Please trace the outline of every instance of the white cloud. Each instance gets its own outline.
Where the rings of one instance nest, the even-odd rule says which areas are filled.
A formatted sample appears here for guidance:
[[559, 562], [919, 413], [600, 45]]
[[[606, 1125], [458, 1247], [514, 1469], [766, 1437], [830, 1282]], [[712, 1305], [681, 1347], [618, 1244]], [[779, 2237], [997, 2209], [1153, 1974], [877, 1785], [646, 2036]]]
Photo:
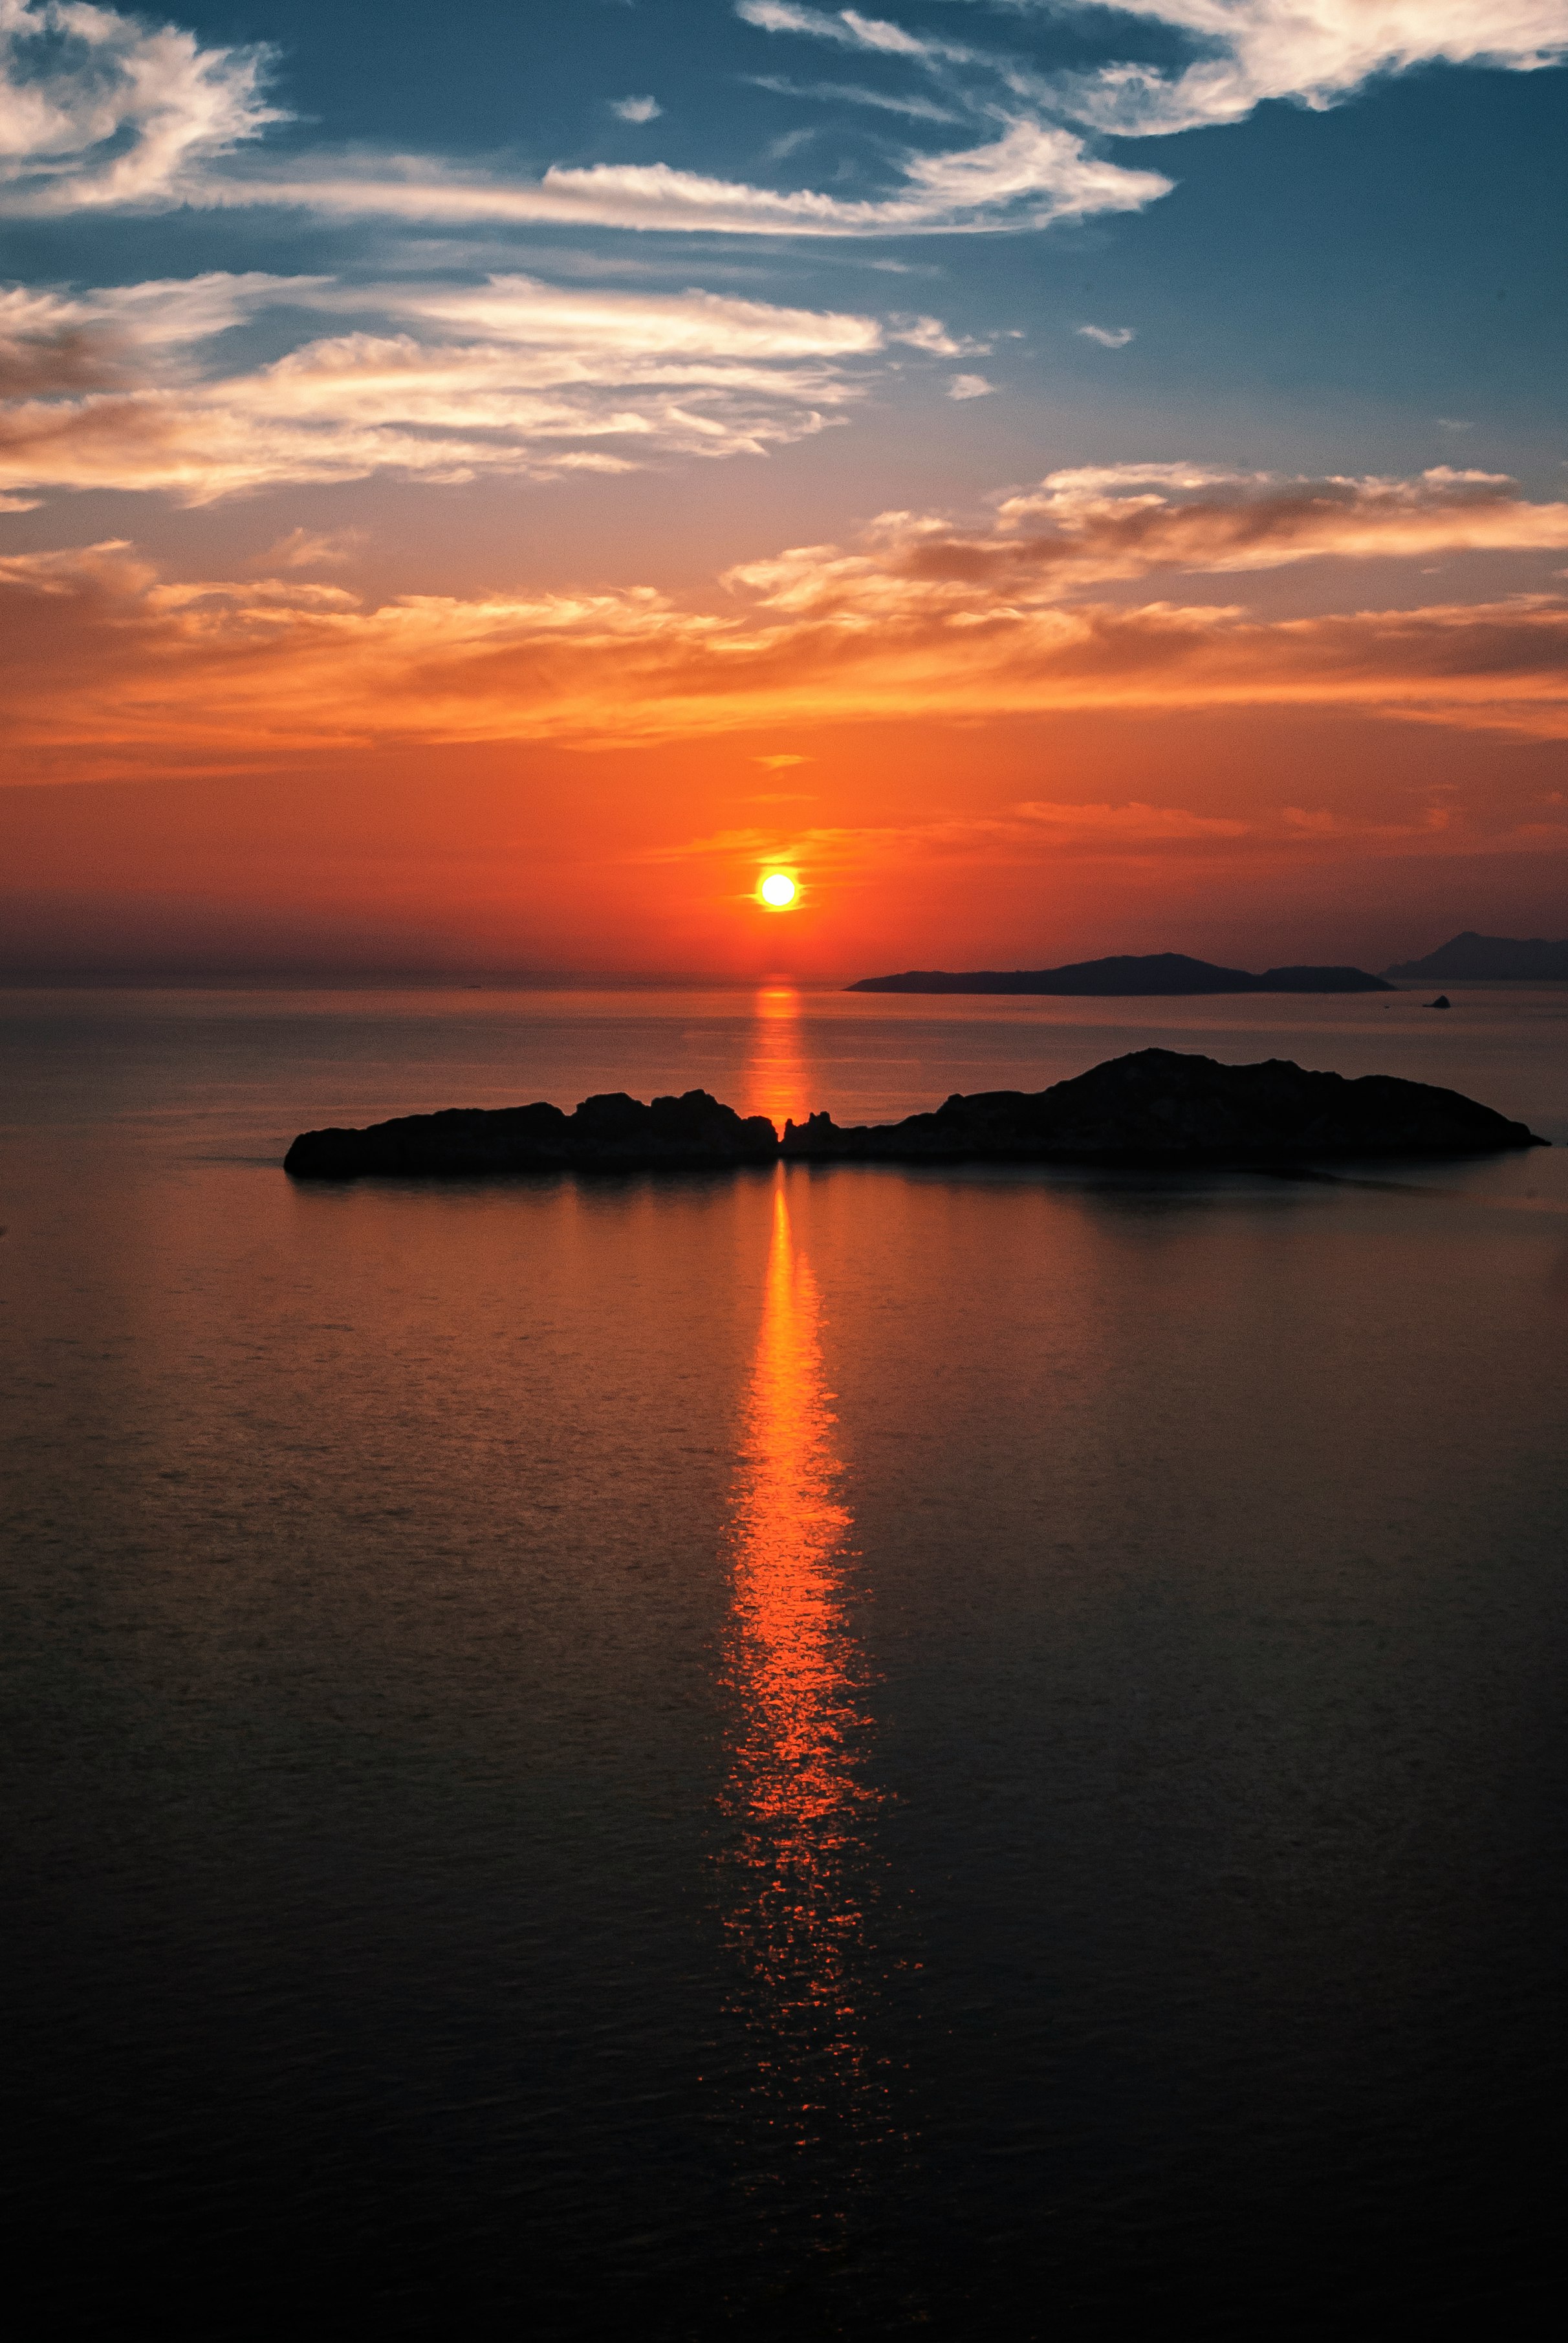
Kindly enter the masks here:
[[[737, 14], [759, 33], [828, 44], [920, 78], [917, 91], [825, 88], [821, 96], [973, 126], [970, 144], [893, 157], [882, 189], [859, 200], [813, 187], [779, 189], [660, 163], [551, 166], [538, 179], [432, 156], [315, 152], [277, 168], [241, 151], [280, 116], [265, 99], [266, 51], [201, 43], [196, 35], [82, 0], [0, 0], [0, 208], [15, 214], [173, 206], [296, 207], [322, 217], [395, 218], [430, 235], [480, 222], [834, 238], [1013, 230], [1142, 208], [1171, 191], [1165, 175], [1109, 160], [1092, 143], [1100, 133], [1142, 136], [1241, 120], [1271, 97], [1329, 106], [1376, 75], [1438, 61], [1530, 69], [1568, 57], [1568, 0], [1129, 0], [1111, 10], [1075, 0], [1082, 13], [1111, 15], [1136, 38], [1141, 21], [1186, 43], [1190, 58], [1171, 70], [1136, 58], [1074, 74], [1048, 75], [1016, 56], [936, 37], [851, 8], [828, 10], [790, 0], [738, 0]], [[651, 96], [608, 101], [622, 120], [648, 124], [659, 113]], [[1043, 13], [1074, 0], [1034, 0]]]
[[[941, 357], [969, 349], [932, 317], [892, 318], [794, 308], [713, 294], [556, 287], [523, 275], [496, 276], [477, 286], [401, 284], [344, 287], [317, 277], [288, 279], [256, 275], [127, 287], [79, 295], [0, 294], [0, 489], [26, 493], [39, 488], [156, 489], [194, 504], [280, 483], [343, 481], [383, 470], [442, 482], [495, 474], [546, 477], [572, 469], [625, 470], [660, 457], [757, 454], [823, 429], [853, 405], [891, 339]], [[269, 364], [222, 371], [211, 345], [233, 323], [276, 307], [331, 309], [341, 330], [307, 338]]]
[[830, 14], [794, 4], [794, 0], [737, 0], [735, 15], [754, 26], [767, 32], [802, 35], [870, 53], [914, 58], [967, 58], [970, 53], [945, 43], [920, 39], [890, 21], [869, 18], [849, 8]]
[[1093, 325], [1084, 325], [1074, 329], [1079, 336], [1090, 339], [1104, 348], [1112, 349], [1124, 347], [1136, 337], [1135, 329], [1128, 327], [1107, 328]]
[[202, 47], [193, 34], [76, 0], [0, 0], [0, 186], [11, 212], [51, 212], [176, 200], [201, 168], [284, 117], [263, 96], [268, 55], [262, 47]]
[[1148, 136], [1243, 120], [1264, 100], [1288, 98], [1319, 110], [1331, 106], [1379, 74], [1399, 73], [1422, 64], [1482, 65], [1518, 71], [1535, 70], [1568, 56], [1568, 0], [1114, 0], [1116, 15], [1150, 20], [1191, 35], [1201, 54], [1173, 76], [1133, 62], [1065, 78], [1057, 85], [1075, 119], [1123, 135]]
[[511, 344], [628, 355], [638, 365], [650, 356], [770, 360], [842, 357], [872, 353], [882, 347], [883, 330], [878, 319], [859, 315], [786, 307], [697, 290], [674, 295], [556, 287], [521, 275], [499, 275], [475, 287], [393, 287], [374, 297], [408, 315], [451, 324]]
[[202, 200], [216, 206], [292, 206], [327, 216], [397, 218], [435, 228], [463, 221], [539, 222], [612, 228], [841, 238], [998, 229], [1141, 208], [1171, 190], [1164, 175], [1119, 166], [1091, 153], [1081, 136], [1063, 128], [1018, 121], [995, 138], [971, 149], [903, 158], [901, 191], [882, 198], [847, 199], [812, 189], [782, 191], [658, 165], [553, 166], [536, 182], [447, 171], [439, 163], [421, 161], [392, 177], [356, 163], [317, 161], [309, 176], [234, 175], [207, 180]]
[[889, 320], [888, 338], [932, 354], [944, 357], [980, 356], [990, 354], [991, 344], [951, 336], [940, 319], [921, 315], [913, 317], [894, 317]]
[[950, 382], [948, 395], [950, 398], [958, 401], [965, 401], [991, 395], [996, 387], [981, 375], [971, 373], [957, 375]]
[[[847, 104], [895, 114], [909, 118], [950, 125], [963, 120], [960, 113], [930, 99], [881, 92], [854, 85], [826, 83], [798, 85], [780, 75], [748, 75], [749, 84], [777, 95], [815, 102]], [[809, 130], [797, 136], [816, 135]]]
[[[1174, 73], [1134, 58], [1076, 73], [1044, 75], [1007, 54], [920, 36], [849, 9], [829, 12], [783, 0], [737, 0], [737, 15], [768, 34], [799, 36], [904, 61], [935, 81], [949, 110], [1007, 124], [1002, 140], [1050, 166], [1037, 182], [1060, 196], [1065, 180], [1078, 190], [1075, 214], [1130, 207], [1108, 185], [1094, 202], [1084, 149], [1045, 151], [1063, 117], [1092, 131], [1140, 137], [1241, 121], [1269, 99], [1290, 99], [1320, 110], [1337, 103], [1374, 77], [1435, 62], [1533, 70], [1568, 57], [1568, 0], [1011, 0], [1019, 15], [1078, 13], [1149, 23], [1185, 36], [1196, 54]], [[1033, 215], [1023, 206], [999, 214], [1000, 191], [985, 187], [979, 156], [991, 149], [906, 163], [915, 183], [948, 186], [956, 210], [970, 204], [998, 225], [1036, 225], [1070, 208]], [[854, 101], [851, 91], [824, 90], [819, 95]], [[1139, 199], [1145, 204], [1167, 189], [1149, 187]]]
[[[904, 156], [890, 194], [856, 202], [812, 189], [781, 191], [665, 166], [553, 166], [534, 181], [480, 167], [459, 171], [437, 157], [376, 158], [317, 153], [287, 170], [240, 165], [233, 152], [281, 116], [264, 98], [265, 51], [199, 45], [196, 36], [78, 0], [0, 0], [0, 208], [16, 214], [109, 206], [146, 209], [171, 206], [295, 207], [329, 216], [393, 217], [434, 231], [462, 222], [503, 221], [726, 233], [858, 236], [1038, 224], [1103, 211], [1137, 209], [1169, 191], [1161, 174], [1124, 168], [1091, 156], [1076, 132], [966, 102], [957, 109], [1000, 131], [966, 151]], [[763, 30], [807, 33], [925, 70], [950, 70], [975, 62], [972, 53], [848, 9], [831, 16], [775, 0], [745, 0], [742, 13]], [[659, 112], [651, 96], [611, 102], [624, 120], [648, 123]], [[950, 109], [890, 98], [901, 111], [945, 118]]]

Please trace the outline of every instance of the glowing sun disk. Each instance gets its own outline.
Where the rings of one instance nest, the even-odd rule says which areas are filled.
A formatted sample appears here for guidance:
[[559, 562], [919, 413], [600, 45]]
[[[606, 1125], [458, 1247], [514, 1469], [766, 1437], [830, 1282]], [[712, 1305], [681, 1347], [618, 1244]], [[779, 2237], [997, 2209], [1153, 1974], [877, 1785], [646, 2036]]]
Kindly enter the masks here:
[[772, 908], [782, 909], [789, 907], [795, 900], [797, 890], [795, 881], [785, 872], [775, 871], [768, 874], [761, 880], [759, 890], [761, 900]]

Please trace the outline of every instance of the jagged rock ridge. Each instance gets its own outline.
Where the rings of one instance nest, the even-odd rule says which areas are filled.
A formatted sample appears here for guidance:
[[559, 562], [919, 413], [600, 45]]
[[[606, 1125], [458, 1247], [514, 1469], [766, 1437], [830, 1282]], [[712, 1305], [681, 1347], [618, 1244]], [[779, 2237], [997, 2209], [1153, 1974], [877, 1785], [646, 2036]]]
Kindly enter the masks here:
[[500, 1110], [456, 1110], [397, 1119], [360, 1130], [329, 1129], [304, 1133], [290, 1147], [284, 1168], [298, 1179], [347, 1179], [365, 1175], [467, 1176], [542, 1172], [681, 1170], [802, 1161], [1027, 1161], [1164, 1166], [1290, 1163], [1347, 1158], [1482, 1153], [1547, 1144], [1523, 1126], [1453, 1091], [1381, 1075], [1351, 1080], [1276, 1060], [1251, 1066], [1226, 1066], [1205, 1057], [1151, 1049], [1109, 1061], [1037, 1094], [1006, 1091], [951, 1097], [939, 1109], [890, 1125], [839, 1128], [825, 1112], [786, 1126], [782, 1141], [764, 1117], [744, 1119], [701, 1090], [642, 1104], [619, 1092], [585, 1101], [571, 1116], [548, 1103]]
[[284, 1168], [297, 1177], [339, 1179], [372, 1174], [461, 1176], [577, 1169], [615, 1170], [719, 1166], [775, 1160], [779, 1143], [773, 1124], [762, 1117], [744, 1119], [701, 1090], [642, 1103], [623, 1093], [599, 1095], [583, 1101], [571, 1116], [548, 1102], [498, 1110], [452, 1110], [391, 1120], [362, 1130], [331, 1128], [300, 1134], [288, 1151]]

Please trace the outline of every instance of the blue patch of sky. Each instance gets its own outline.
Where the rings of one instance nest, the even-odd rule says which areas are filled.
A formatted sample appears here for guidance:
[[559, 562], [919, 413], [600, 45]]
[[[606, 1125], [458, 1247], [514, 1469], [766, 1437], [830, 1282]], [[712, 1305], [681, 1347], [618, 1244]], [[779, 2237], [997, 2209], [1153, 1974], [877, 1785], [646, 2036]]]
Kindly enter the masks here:
[[[521, 267], [579, 281], [600, 273], [839, 308], [935, 310], [960, 334], [995, 341], [983, 369], [1007, 396], [932, 422], [946, 444], [979, 430], [1026, 469], [1041, 416], [1096, 415], [1095, 439], [1134, 434], [1141, 455], [1221, 431], [1236, 460], [1359, 466], [1478, 460], [1518, 470], [1537, 488], [1559, 483], [1568, 229], [1560, 198], [1568, 75], [1435, 66], [1375, 81], [1327, 113], [1271, 101], [1240, 125], [1098, 144], [1119, 163], [1168, 173], [1175, 190], [1136, 213], [994, 236], [912, 236], [831, 244], [565, 226], [317, 220], [301, 213], [184, 211], [142, 217], [92, 214], [9, 225], [13, 275], [100, 283], [216, 267], [374, 273]], [[371, 0], [258, 0], [246, 7], [186, 0], [167, 12], [208, 42], [272, 45], [275, 99], [291, 111], [241, 163], [331, 150], [427, 155], [531, 178], [551, 164], [650, 163], [767, 186], [868, 198], [897, 189], [900, 156], [948, 152], [997, 135], [978, 112], [954, 125], [846, 99], [844, 88], [953, 108], [950, 85], [897, 56], [770, 33], [741, 19], [729, 0], [579, 0], [567, 9], [484, 0], [441, 11]], [[921, 35], [1006, 51], [1045, 76], [1130, 55], [1169, 71], [1191, 52], [1175, 32], [1109, 12], [914, 0], [868, 11]], [[243, 327], [235, 343], [259, 357], [295, 337], [286, 319]], [[657, 118], [628, 123], [611, 102], [636, 94], [658, 99]], [[1115, 350], [1081, 337], [1083, 324], [1137, 334]], [[930, 377], [932, 363], [908, 357], [906, 378]]]

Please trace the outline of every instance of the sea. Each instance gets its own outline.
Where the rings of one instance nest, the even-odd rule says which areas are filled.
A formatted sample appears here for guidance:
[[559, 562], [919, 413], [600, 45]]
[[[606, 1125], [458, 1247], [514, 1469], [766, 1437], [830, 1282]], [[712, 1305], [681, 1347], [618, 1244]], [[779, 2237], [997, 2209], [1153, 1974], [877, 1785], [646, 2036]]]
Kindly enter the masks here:
[[[0, 1675], [5, 1741], [7, 2290], [27, 2331], [809, 2338], [1516, 2333], [1560, 2296], [1568, 2045], [1568, 987], [1492, 986], [1348, 997], [1121, 1001], [856, 996], [774, 982], [736, 990], [11, 990], [0, 996]], [[1336, 1166], [1327, 1178], [839, 1163], [685, 1175], [293, 1184], [281, 1161], [297, 1131], [435, 1108], [706, 1089], [745, 1112], [884, 1121], [976, 1089], [1036, 1088], [1146, 1045], [1440, 1082], [1527, 1121], [1553, 1146], [1483, 1161]]]

